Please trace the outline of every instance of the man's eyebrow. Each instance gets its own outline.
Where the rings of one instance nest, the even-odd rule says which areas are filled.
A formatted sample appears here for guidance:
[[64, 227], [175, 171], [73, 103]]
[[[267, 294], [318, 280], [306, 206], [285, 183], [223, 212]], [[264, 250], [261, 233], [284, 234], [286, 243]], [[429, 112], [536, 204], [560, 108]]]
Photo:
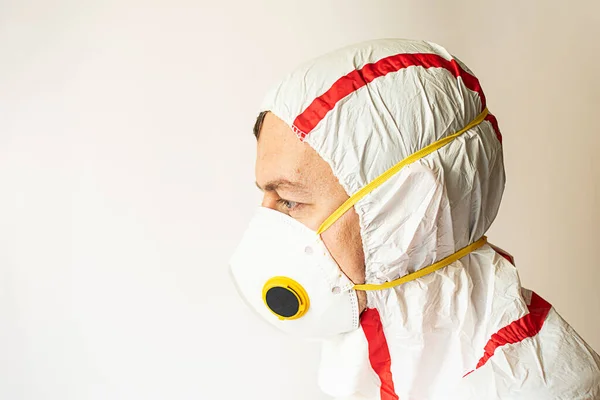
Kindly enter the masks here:
[[305, 186], [299, 182], [295, 182], [284, 179], [278, 179], [267, 182], [262, 188], [256, 181], [255, 183], [258, 188], [262, 191], [274, 191], [281, 187], [284, 187], [296, 190], [306, 191], [306, 186]]

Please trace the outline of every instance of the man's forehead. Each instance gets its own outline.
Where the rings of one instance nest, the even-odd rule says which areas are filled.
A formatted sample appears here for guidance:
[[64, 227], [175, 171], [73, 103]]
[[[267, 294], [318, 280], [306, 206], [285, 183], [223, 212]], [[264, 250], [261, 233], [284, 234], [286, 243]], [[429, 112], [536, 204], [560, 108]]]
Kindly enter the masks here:
[[311, 169], [315, 167], [303, 150], [295, 148], [287, 148], [275, 145], [268, 145], [269, 136], [265, 136], [258, 145], [255, 174], [257, 183], [264, 188], [267, 185], [283, 187], [283, 186], [294, 187], [306, 186], [309, 182], [307, 182], [311, 174]]
[[283, 192], [305, 193], [312, 196], [318, 192], [330, 192], [332, 187], [340, 184], [333, 174], [329, 165], [308, 143], [301, 141], [288, 125], [270, 112], [265, 117], [257, 143], [257, 153], [255, 173], [257, 186], [263, 190], [275, 190]]
[[308, 145], [300, 141], [298, 137], [286, 123], [271, 113], [268, 113], [264, 119], [257, 142], [257, 153], [259, 158], [271, 156], [283, 155], [299, 157], [306, 153]]
[[256, 173], [256, 181], [262, 187], [270, 183], [274, 185], [294, 187], [306, 186], [310, 183], [307, 179], [314, 168], [318, 168], [318, 161], [319, 157], [309, 145], [300, 141], [294, 132], [282, 121], [271, 113], [266, 115], [257, 144]]

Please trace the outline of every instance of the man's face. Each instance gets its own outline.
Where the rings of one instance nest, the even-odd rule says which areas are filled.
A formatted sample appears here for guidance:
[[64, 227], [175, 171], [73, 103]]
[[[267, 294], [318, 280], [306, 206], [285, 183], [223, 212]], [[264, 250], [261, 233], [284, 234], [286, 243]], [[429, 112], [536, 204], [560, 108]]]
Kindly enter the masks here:
[[[264, 193], [262, 206], [284, 213], [297, 220], [309, 228], [316, 231], [323, 221], [346, 200], [348, 196], [328, 165], [308, 144], [301, 142], [289, 127], [272, 113], [268, 113], [265, 117], [257, 143], [256, 184]], [[342, 270], [355, 284], [364, 283], [365, 277], [365, 263], [358, 216], [352, 207], [327, 230], [321, 236], [330, 253]], [[360, 311], [366, 307], [366, 297], [364, 292], [358, 291]]]

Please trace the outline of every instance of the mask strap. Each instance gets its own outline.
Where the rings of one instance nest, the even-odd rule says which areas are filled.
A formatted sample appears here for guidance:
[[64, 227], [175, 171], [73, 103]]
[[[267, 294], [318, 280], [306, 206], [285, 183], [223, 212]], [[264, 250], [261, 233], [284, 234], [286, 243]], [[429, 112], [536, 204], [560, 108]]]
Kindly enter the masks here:
[[359, 190], [354, 194], [337, 209], [322, 223], [317, 232], [318, 236], [326, 230], [359, 201], [369, 193], [381, 185], [407, 165], [412, 163], [430, 154], [451, 142], [464, 133], [478, 125], [485, 119], [488, 114], [488, 109], [486, 108], [479, 115], [464, 128], [457, 132], [449, 136], [443, 138], [427, 146], [404, 159], [386, 171], [371, 182]]
[[366, 291], [387, 289], [392, 288], [417, 279], [434, 272], [449, 265], [481, 247], [487, 243], [487, 237], [483, 236], [481, 239], [451, 255], [429, 266], [392, 281], [379, 284], [366, 284], [354, 285], [353, 289]]

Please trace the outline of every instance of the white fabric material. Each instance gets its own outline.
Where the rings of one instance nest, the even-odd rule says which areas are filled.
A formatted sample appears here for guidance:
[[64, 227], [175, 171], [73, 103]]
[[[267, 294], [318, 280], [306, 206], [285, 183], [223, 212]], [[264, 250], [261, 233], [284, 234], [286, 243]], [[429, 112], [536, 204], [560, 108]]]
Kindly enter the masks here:
[[[359, 315], [357, 296], [352, 283], [341, 271], [317, 233], [287, 215], [268, 208], [260, 207], [256, 212], [230, 262], [231, 271], [239, 291], [253, 309], [266, 320], [281, 330], [291, 335], [309, 339], [323, 339], [337, 334], [354, 330], [358, 327]], [[281, 320], [265, 306], [263, 299], [263, 287], [269, 279], [280, 276], [291, 278], [302, 286], [310, 299], [310, 305], [306, 314], [297, 319]]]
[[[368, 292], [368, 307], [378, 309], [391, 358], [391, 371], [395, 392], [401, 400], [448, 399], [600, 399], [600, 359], [555, 311], [551, 310], [539, 334], [516, 343], [499, 347], [485, 365], [463, 378], [465, 374], [475, 368], [492, 334], [529, 313], [516, 269], [487, 244], [468, 256], [430, 275], [390, 290]], [[360, 221], [365, 255], [367, 284], [392, 280], [427, 266], [470, 244], [484, 235], [497, 214], [505, 183], [502, 148], [491, 123], [486, 120], [450, 144], [405, 168], [355, 205]], [[304, 139], [329, 163], [348, 195], [353, 194], [393, 165], [421, 148], [461, 129], [483, 110], [482, 97], [446, 69], [412, 66], [377, 78], [339, 101]], [[293, 127], [296, 117], [344, 75], [385, 57], [405, 53], [434, 54], [445, 60], [454, 60], [441, 46], [425, 42], [401, 40], [378, 40], [342, 49], [305, 64], [286, 77], [267, 97], [261, 109], [270, 111]], [[380, 379], [370, 366], [368, 344], [363, 331], [358, 329], [324, 343], [319, 382], [325, 392], [340, 399], [367, 400], [384, 399], [379, 391]]]

